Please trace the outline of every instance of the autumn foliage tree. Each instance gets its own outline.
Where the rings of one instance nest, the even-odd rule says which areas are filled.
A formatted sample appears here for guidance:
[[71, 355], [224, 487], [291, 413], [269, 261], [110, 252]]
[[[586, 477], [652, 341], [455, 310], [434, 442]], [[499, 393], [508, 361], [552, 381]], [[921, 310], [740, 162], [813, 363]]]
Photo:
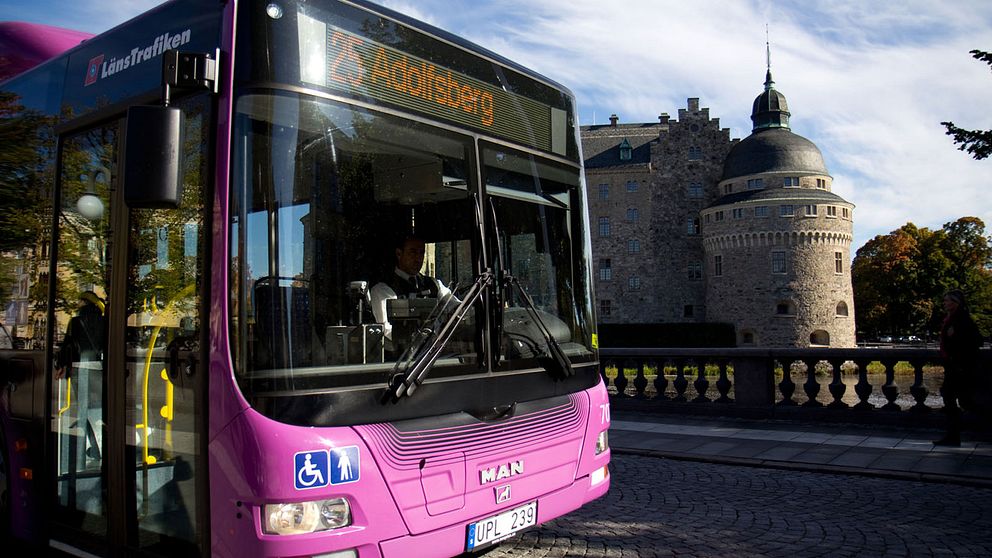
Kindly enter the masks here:
[[992, 240], [987, 236], [983, 221], [975, 217], [963, 217], [936, 230], [918, 227], [910, 223], [886, 235], [876, 236], [859, 249], [852, 264], [852, 273], [858, 329], [870, 336], [882, 334], [935, 334], [939, 329], [942, 313], [942, 297], [948, 290], [961, 289], [967, 296], [972, 312], [982, 331], [988, 334], [992, 329]]

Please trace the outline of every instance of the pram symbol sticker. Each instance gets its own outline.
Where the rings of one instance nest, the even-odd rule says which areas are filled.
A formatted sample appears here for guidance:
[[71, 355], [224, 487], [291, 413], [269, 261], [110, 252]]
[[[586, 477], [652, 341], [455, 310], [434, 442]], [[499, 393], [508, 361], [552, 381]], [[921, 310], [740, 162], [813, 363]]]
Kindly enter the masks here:
[[358, 446], [345, 446], [347, 447], [333, 448], [329, 451], [330, 458], [329, 479], [330, 484], [334, 485], [355, 482], [360, 479], [360, 454]]
[[294, 457], [295, 465], [295, 488], [298, 490], [317, 488], [327, 486], [330, 479], [328, 467], [329, 463], [328, 454], [326, 450], [314, 450], [295, 453]]

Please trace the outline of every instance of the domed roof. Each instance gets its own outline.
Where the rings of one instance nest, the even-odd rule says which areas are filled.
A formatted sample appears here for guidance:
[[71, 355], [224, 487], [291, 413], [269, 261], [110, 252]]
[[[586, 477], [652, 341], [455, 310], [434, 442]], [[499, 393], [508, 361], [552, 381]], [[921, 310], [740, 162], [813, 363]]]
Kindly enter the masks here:
[[789, 128], [789, 118], [791, 114], [788, 110], [788, 106], [785, 96], [774, 88], [774, 82], [769, 68], [766, 74], [765, 89], [754, 101], [751, 118], [753, 123], [753, 131], [769, 128]]
[[811, 141], [791, 132], [789, 125], [790, 114], [785, 96], [774, 88], [770, 67], [767, 72], [763, 92], [755, 99], [751, 116], [754, 126], [751, 135], [733, 147], [725, 160], [722, 180], [760, 173], [784, 172], [800, 174], [828, 174], [821, 152]]
[[754, 132], [731, 149], [724, 163], [723, 175], [721, 180], [725, 180], [753, 174], [778, 172], [829, 175], [824, 162], [822, 154], [815, 144], [803, 137], [793, 133], [788, 128], [772, 128]]

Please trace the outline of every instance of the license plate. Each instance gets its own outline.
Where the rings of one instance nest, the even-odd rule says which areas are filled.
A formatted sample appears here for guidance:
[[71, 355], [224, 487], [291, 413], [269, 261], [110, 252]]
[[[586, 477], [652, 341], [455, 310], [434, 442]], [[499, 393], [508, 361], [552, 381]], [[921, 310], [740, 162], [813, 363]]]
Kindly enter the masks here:
[[469, 525], [467, 540], [466, 551], [470, 551], [485, 545], [496, 543], [509, 537], [522, 529], [535, 525], [537, 521], [537, 500], [524, 505], [484, 519]]

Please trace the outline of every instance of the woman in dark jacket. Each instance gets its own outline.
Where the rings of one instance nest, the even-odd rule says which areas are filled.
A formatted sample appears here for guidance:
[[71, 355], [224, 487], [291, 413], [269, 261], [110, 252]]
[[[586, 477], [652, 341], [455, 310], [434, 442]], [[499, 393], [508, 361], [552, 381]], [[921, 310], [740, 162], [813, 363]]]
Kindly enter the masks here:
[[980, 333], [969, 312], [962, 291], [955, 290], [949, 292], [944, 296], [943, 303], [946, 315], [941, 328], [940, 349], [944, 364], [944, 379], [941, 392], [944, 402], [944, 410], [947, 416], [947, 432], [943, 438], [934, 442], [935, 445], [950, 446], [959, 446], [962, 426], [962, 412], [959, 403], [969, 396], [969, 392], [975, 384], [974, 379], [979, 358], [979, 350], [983, 341]]

